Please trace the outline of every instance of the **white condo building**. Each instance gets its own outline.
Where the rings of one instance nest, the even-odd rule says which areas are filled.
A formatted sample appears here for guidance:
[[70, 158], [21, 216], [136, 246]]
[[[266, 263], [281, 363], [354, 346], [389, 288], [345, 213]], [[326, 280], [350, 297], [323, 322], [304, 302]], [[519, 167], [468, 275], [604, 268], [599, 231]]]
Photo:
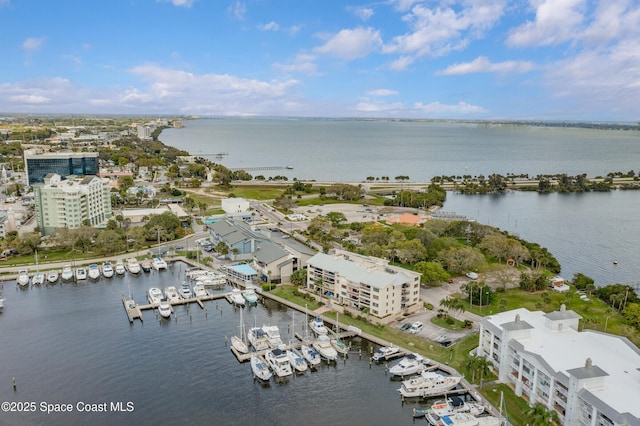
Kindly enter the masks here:
[[346, 251], [336, 250], [334, 254], [317, 253], [307, 261], [307, 278], [306, 287], [313, 292], [319, 293], [328, 298], [334, 303], [361, 310], [368, 309], [372, 316], [383, 318], [398, 314], [416, 310], [419, 306], [420, 278], [421, 274], [401, 268], [389, 265], [387, 260], [378, 258], [360, 255]]
[[77, 177], [69, 177], [64, 180], [57, 174], [46, 175], [44, 184], [34, 184], [35, 196], [35, 206], [38, 225], [43, 235], [49, 235], [59, 228], [78, 228], [87, 222], [91, 227], [106, 223], [112, 216], [109, 180], [95, 176]]
[[482, 319], [477, 354], [488, 358], [493, 364], [498, 373], [499, 380], [513, 388], [516, 394], [528, 400], [531, 405], [539, 402], [556, 411], [564, 425], [579, 426], [640, 425], [640, 405], [637, 401], [640, 396], [640, 350], [626, 338], [590, 330], [577, 331], [581, 316], [570, 310], [566, 310], [563, 305], [559, 311], [547, 313], [522, 308], [489, 316]]

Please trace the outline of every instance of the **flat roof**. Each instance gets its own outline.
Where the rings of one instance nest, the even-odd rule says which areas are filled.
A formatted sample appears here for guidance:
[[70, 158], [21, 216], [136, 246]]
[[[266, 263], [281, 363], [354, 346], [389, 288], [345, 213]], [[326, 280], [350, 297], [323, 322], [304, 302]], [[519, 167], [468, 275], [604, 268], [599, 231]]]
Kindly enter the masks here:
[[237, 265], [232, 265], [227, 268], [232, 269], [238, 272], [248, 276], [255, 275], [257, 275], [257, 273], [252, 267], [247, 264], [241, 264]]

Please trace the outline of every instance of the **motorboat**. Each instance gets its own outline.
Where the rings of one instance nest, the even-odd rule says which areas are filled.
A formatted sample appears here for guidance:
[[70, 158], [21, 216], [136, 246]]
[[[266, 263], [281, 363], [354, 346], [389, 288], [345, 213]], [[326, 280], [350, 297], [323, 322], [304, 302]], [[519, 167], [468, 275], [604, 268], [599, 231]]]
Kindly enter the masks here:
[[261, 351], [264, 350], [269, 349], [269, 345], [267, 335], [262, 328], [258, 327], [251, 328], [247, 334], [247, 339], [252, 347], [257, 351]]
[[153, 305], [161, 303], [163, 299], [163, 295], [162, 291], [158, 288], [153, 287], [155, 288], [149, 288], [147, 294], [149, 303]]
[[248, 284], [244, 291], [242, 291], [242, 295], [248, 304], [253, 305], [257, 305], [258, 299], [258, 297], [255, 291], [253, 286], [250, 286]]
[[76, 269], [75, 273], [75, 277], [76, 281], [80, 281], [88, 279], [87, 278], [87, 272], [86, 268], [82, 267], [80, 267]]
[[120, 259], [116, 261], [115, 272], [118, 275], [124, 275], [126, 270], [124, 264], [124, 262]]
[[494, 416], [479, 416], [481, 417], [477, 417], [478, 425], [479, 426], [499, 426], [503, 424], [501, 420], [498, 418]]
[[100, 270], [98, 264], [90, 264], [88, 268], [88, 274], [89, 278], [93, 280], [97, 280], [100, 276]]
[[18, 273], [16, 280], [16, 283], [21, 287], [27, 287], [30, 283], [30, 279], [29, 275], [28, 270], [24, 269], [20, 269]]
[[274, 349], [279, 347], [284, 344], [280, 335], [279, 326], [263, 326], [262, 329], [264, 331], [269, 347]]
[[239, 329], [240, 331], [239, 336], [235, 335], [231, 337], [231, 344], [233, 348], [240, 353], [245, 354], [249, 352], [249, 348], [246, 342], [244, 330], [243, 314], [243, 310], [241, 308], [240, 313], [240, 322]]
[[68, 264], [63, 267], [61, 274], [61, 277], [63, 281], [70, 281], [73, 279], [74, 275], [73, 270], [70, 264]]
[[208, 292], [207, 291], [202, 283], [197, 283], [194, 285], [193, 292], [194, 296], [197, 298], [208, 296]]
[[46, 278], [43, 272], [37, 271], [33, 276], [31, 282], [32, 286], [39, 286], [43, 284], [45, 282]]
[[306, 345], [302, 343], [300, 351], [302, 355], [309, 365], [316, 366], [321, 363], [321, 357], [319, 353], [311, 346]]
[[268, 381], [273, 376], [263, 357], [259, 355], [254, 353], [251, 357], [251, 368], [253, 373], [255, 377], [261, 380]]
[[336, 361], [338, 355], [336, 350], [331, 344], [329, 337], [326, 335], [320, 335], [312, 344], [314, 349], [319, 353], [321, 357], [330, 361]]
[[165, 260], [158, 256], [154, 258], [152, 262], [152, 266], [156, 271], [165, 270], [167, 269], [167, 264]]
[[184, 299], [188, 299], [192, 298], [192, 292], [190, 287], [188, 283], [183, 283], [179, 289], [178, 290], [179, 295]]
[[292, 375], [293, 373], [289, 360], [285, 353], [281, 350], [276, 348], [271, 350], [267, 351], [265, 357], [267, 362], [270, 366], [274, 373], [279, 377], [284, 377]]
[[403, 381], [401, 386], [398, 390], [403, 397], [427, 397], [442, 394], [452, 389], [458, 385], [461, 379], [459, 376], [447, 376], [434, 372], [428, 371], [430, 372], [424, 372], [419, 376]]
[[307, 363], [302, 356], [297, 350], [293, 349], [289, 349], [285, 351], [285, 352], [290, 364], [296, 372], [303, 373], [307, 371], [308, 367]]
[[165, 301], [160, 303], [158, 307], [158, 311], [161, 317], [166, 318], [170, 318], [172, 311], [172, 309], [171, 304]]
[[436, 415], [430, 415], [433, 413], [430, 411], [424, 416], [428, 419], [430, 418], [437, 419], [437, 423], [431, 423], [432, 420], [428, 420], [429, 424], [437, 426], [479, 426], [479, 419], [472, 415], [468, 413], [454, 413], [440, 417]]
[[6, 300], [0, 297], [0, 310], [2, 310], [4, 306], [4, 301]]
[[399, 352], [399, 348], [392, 346], [385, 346], [383, 347], [377, 348], [372, 357], [373, 361], [380, 362], [387, 360], [391, 357]]
[[113, 267], [111, 263], [107, 261], [102, 264], [102, 275], [103, 273], [104, 277], [109, 278], [113, 277], [114, 273], [114, 271]]
[[402, 376], [402, 377], [420, 373], [426, 368], [425, 359], [420, 355], [416, 353], [411, 353], [402, 358], [401, 360], [389, 368], [389, 373], [393, 376]]
[[344, 355], [348, 354], [349, 350], [349, 348], [340, 338], [336, 337], [330, 339], [330, 342], [333, 347], [337, 352], [339, 354]]
[[453, 396], [446, 399], [437, 401], [431, 405], [431, 407], [425, 415], [426, 418], [429, 423], [434, 426], [438, 426], [441, 422], [442, 417], [451, 415], [455, 413], [468, 413], [474, 416], [478, 416], [484, 411], [484, 407], [482, 404], [474, 403], [467, 403], [461, 398], [457, 396]]
[[168, 302], [172, 303], [173, 302], [178, 302], [180, 299], [180, 297], [176, 287], [174, 286], [169, 286], [164, 289], [165, 298], [166, 298]]
[[59, 278], [59, 274], [57, 271], [53, 270], [52, 270], [48, 272], [46, 278], [48, 282], [48, 283], [53, 284], [57, 282]]
[[230, 299], [233, 304], [237, 306], [244, 306], [245, 304], [245, 300], [240, 290], [236, 288], [234, 288], [231, 293], [230, 295]]
[[327, 335], [328, 331], [328, 330], [324, 325], [322, 318], [318, 317], [317, 317], [310, 321], [309, 325], [313, 333], [314, 332], [317, 336], [326, 335]]
[[138, 261], [135, 257], [134, 257], [127, 259], [126, 268], [128, 272], [133, 274], [137, 274], [141, 272], [141, 267]]
[[151, 271], [152, 267], [152, 265], [150, 261], [149, 260], [145, 260], [141, 262], [140, 261], [140, 266], [143, 272], [147, 273]]
[[227, 283], [226, 276], [223, 274], [209, 273], [201, 277], [197, 278], [197, 280], [207, 287], [220, 288], [224, 287]]

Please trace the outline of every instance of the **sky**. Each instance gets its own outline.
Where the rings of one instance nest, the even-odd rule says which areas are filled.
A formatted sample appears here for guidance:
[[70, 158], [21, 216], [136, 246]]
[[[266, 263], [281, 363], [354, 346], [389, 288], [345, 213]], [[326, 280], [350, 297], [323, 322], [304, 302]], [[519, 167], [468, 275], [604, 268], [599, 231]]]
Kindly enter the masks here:
[[187, 115], [353, 117], [444, 119], [562, 120], [640, 122], [640, 0], [383, 0], [379, 1], [285, 0], [0, 0], [0, 113], [150, 114]]

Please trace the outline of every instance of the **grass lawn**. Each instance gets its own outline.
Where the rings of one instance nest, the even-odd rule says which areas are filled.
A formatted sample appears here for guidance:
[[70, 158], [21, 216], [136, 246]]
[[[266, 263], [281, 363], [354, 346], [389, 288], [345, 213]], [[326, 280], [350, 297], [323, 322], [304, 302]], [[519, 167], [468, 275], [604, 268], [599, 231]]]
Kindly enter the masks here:
[[306, 305], [309, 311], [313, 311], [323, 305], [313, 300], [306, 299], [302, 297], [297, 295], [297, 287], [292, 285], [282, 285], [271, 291], [272, 294], [296, 304], [302, 307]]
[[[494, 406], [499, 409], [500, 407], [501, 391], [506, 405], [506, 414], [508, 417], [509, 422], [515, 426], [522, 426], [529, 423], [526, 414], [529, 408], [527, 402], [522, 398], [515, 395], [511, 388], [504, 384], [496, 384], [483, 387], [484, 388], [479, 389], [481, 394]], [[502, 415], [505, 415], [504, 410]]]
[[465, 330], [464, 321], [462, 321], [452, 317], [448, 317], [454, 322], [448, 323], [446, 318], [440, 318], [436, 316], [431, 318], [430, 322], [440, 327], [451, 330], [456, 331], [461, 331]]
[[257, 200], [266, 200], [275, 199], [281, 196], [283, 192], [288, 186], [282, 186], [260, 185], [253, 186], [249, 185], [240, 185], [232, 188], [226, 191], [230, 196], [232, 194], [236, 197]]

